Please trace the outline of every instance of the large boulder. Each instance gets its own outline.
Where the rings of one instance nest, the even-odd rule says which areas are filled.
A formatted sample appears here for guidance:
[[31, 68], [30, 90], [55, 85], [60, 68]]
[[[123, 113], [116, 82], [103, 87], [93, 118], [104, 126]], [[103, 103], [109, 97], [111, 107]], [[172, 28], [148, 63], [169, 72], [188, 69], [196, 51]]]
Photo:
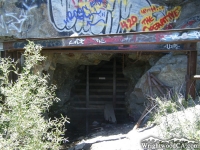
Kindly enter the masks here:
[[[154, 76], [164, 84], [168, 86], [172, 87], [173, 90], [177, 92], [181, 92], [183, 94], [185, 93], [185, 89], [186, 83], [185, 78], [187, 71], [187, 56], [185, 55], [174, 55], [173, 52], [162, 57], [153, 67], [148, 70], [148, 72], [152, 73]], [[139, 80], [135, 86], [134, 90], [133, 90], [129, 96], [128, 101], [129, 111], [130, 115], [134, 116], [139, 117], [143, 111], [147, 102], [147, 96], [150, 96], [150, 87], [148, 83], [148, 80], [147, 71]], [[161, 96], [160, 92], [158, 90], [155, 86], [152, 86], [152, 90], [153, 96]], [[200, 72], [200, 56], [198, 56], [197, 61], [197, 74], [199, 74]], [[197, 81], [196, 87], [196, 91], [198, 92], [200, 87], [199, 81], [198, 83]]]

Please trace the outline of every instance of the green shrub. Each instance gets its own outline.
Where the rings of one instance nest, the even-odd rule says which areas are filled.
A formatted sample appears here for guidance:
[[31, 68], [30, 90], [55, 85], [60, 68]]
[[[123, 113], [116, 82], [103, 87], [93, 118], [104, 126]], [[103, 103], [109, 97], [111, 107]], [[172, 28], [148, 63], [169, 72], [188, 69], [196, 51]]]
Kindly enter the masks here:
[[155, 105], [156, 105], [156, 109], [151, 113], [151, 121], [148, 122], [148, 124], [156, 123], [158, 126], [160, 130], [161, 136], [165, 138], [173, 138], [173, 137], [177, 138], [181, 138], [185, 137], [189, 139], [194, 140], [200, 141], [200, 107], [199, 105], [195, 105], [195, 102], [190, 99], [186, 101], [181, 94], [176, 93], [175, 96], [166, 98], [159, 97], [161, 98], [151, 99], [153, 100]]
[[[42, 75], [38, 72], [33, 74], [33, 68], [37, 65], [42, 63], [45, 59], [45, 57], [40, 55], [42, 47], [40, 45], [36, 45], [32, 42], [28, 41], [30, 42], [25, 46], [25, 51], [24, 53], [25, 61], [23, 69], [20, 74], [16, 66], [16, 62], [14, 62], [9, 58], [1, 58], [0, 63], [0, 150], [39, 150], [52, 149], [54, 150], [59, 149], [60, 143], [66, 141], [64, 137], [65, 127], [65, 123], [69, 121], [67, 118], [62, 116], [58, 119], [59, 118], [49, 119], [44, 117], [47, 113], [50, 106], [55, 102], [59, 101], [55, 94], [56, 87], [53, 85], [48, 86], [48, 75]], [[13, 82], [9, 80], [9, 75], [11, 72], [18, 75], [18, 80]]]

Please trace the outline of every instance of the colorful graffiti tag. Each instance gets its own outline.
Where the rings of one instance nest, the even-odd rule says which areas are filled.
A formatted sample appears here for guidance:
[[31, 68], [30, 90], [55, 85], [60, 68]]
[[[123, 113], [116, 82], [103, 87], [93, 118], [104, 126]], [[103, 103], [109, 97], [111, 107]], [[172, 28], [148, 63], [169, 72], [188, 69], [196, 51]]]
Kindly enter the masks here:
[[190, 31], [192, 32], [177, 33], [170, 35], [165, 35], [162, 39], [161, 37], [161, 41], [175, 41], [175, 40], [179, 41], [188, 39], [192, 40], [196, 40], [200, 38], [200, 31]]
[[130, 30], [135, 26], [137, 25], [135, 24], [139, 21], [138, 20], [137, 16], [132, 16], [130, 17], [126, 20], [122, 20], [120, 23], [121, 28], [123, 29]]
[[[0, 27], [3, 31], [7, 33], [12, 32], [13, 34], [20, 33], [19, 35], [22, 35], [26, 37], [26, 34], [33, 29], [40, 29], [45, 32], [44, 28], [41, 24], [41, 15], [50, 20], [45, 20], [44, 24], [48, 25], [53, 26], [55, 30], [59, 32], [58, 35], [69, 35], [75, 33], [79, 35], [94, 35], [103, 34], [122, 33], [138, 31], [149, 31], [166, 29], [170, 29], [174, 28], [174, 24], [179, 17], [181, 12], [181, 7], [177, 6], [172, 8], [168, 8], [167, 6], [163, 6], [152, 4], [150, 0], [140, 0], [142, 1], [134, 0], [17, 0], [13, 1], [12, 5], [7, 1], [5, 1], [5, 6], [0, 4]], [[184, 24], [180, 27], [186, 27], [194, 24], [199, 21], [199, 16], [194, 16], [196, 17], [191, 18]], [[45, 13], [46, 10], [49, 13]]]
[[47, 0], [17, 0], [17, 2], [15, 2], [16, 7], [26, 10], [29, 10], [35, 7], [41, 7], [39, 6], [43, 3], [47, 3]]
[[195, 16], [188, 19], [188, 20], [179, 26], [177, 27], [180, 28], [186, 28], [194, 26], [194, 25], [199, 26], [200, 22], [200, 16]]
[[4, 5], [8, 5], [8, 2], [1, 3], [0, 7], [0, 11], [5, 13], [0, 13], [0, 27], [7, 33], [9, 33], [11, 31], [15, 31], [19, 33], [25, 32], [29, 31], [29, 30], [34, 23], [35, 19], [34, 21], [33, 15], [30, 14], [29, 11], [34, 8], [37, 8], [41, 6], [41, 4], [46, 4], [47, 2], [47, 0], [17, 0], [14, 4], [15, 7], [20, 8], [10, 12], [6, 10]]
[[163, 28], [168, 24], [172, 22], [174, 22], [174, 20], [178, 19], [179, 15], [180, 17], [180, 12], [181, 8], [182, 7], [178, 6], [176, 7], [175, 7], [171, 10], [166, 13], [166, 15], [156, 20], [154, 17], [150, 16], [145, 17], [142, 21], [141, 24], [142, 22], [143, 27], [143, 31], [148, 31], [159, 30]]
[[134, 0], [74, 0], [68, 1], [48, 0], [48, 7], [50, 20], [56, 30], [60, 32], [66, 32], [70, 31], [75, 32], [79, 34], [101, 34], [120, 33], [134, 31], [145, 31], [160, 30], [169, 24], [172, 23], [179, 18], [181, 10], [181, 6], [176, 6], [170, 10], [165, 6], [161, 6], [152, 4], [147, 0], [142, 1]]

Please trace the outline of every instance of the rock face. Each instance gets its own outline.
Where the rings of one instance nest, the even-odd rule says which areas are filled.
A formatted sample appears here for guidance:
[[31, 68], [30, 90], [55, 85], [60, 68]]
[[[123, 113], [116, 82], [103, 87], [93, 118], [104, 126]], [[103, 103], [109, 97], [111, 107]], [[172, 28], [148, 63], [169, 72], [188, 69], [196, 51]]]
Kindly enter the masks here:
[[[9, 38], [4, 36], [22, 38], [41, 38], [67, 36], [74, 34], [81, 35], [88, 35], [109, 34], [130, 32], [139, 31], [147, 31], [167, 29], [177, 28], [196, 27], [199, 25], [199, 18], [200, 6], [198, 0], [189, 1], [187, 0], [106, 0], [108, 1], [102, 0], [73, 1], [53, 0], [0, 0], [0, 35], [2, 40]], [[156, 23], [160, 23], [159, 27]], [[164, 22], [160, 21], [164, 19]]]
[[[185, 55], [174, 55], [171, 53], [160, 58], [156, 64], [147, 71], [151, 72], [154, 75], [163, 83], [168, 86], [172, 87], [174, 91], [184, 94], [186, 82], [185, 79], [187, 68], [187, 56]], [[129, 108], [131, 111], [131, 115], [138, 117], [138, 113], [142, 114], [141, 113], [144, 109], [145, 103], [147, 103], [147, 99], [146, 97], [150, 95], [150, 88], [148, 83], [147, 74], [146, 72], [140, 79], [135, 86], [133, 91], [130, 94], [129, 99], [128, 97]], [[155, 86], [152, 88], [154, 96], [161, 96], [161, 95], [156, 87]], [[200, 56], [198, 56], [197, 73], [198, 75], [200, 72]], [[199, 82], [197, 82], [197, 83], [196, 89], [198, 93], [200, 87]]]

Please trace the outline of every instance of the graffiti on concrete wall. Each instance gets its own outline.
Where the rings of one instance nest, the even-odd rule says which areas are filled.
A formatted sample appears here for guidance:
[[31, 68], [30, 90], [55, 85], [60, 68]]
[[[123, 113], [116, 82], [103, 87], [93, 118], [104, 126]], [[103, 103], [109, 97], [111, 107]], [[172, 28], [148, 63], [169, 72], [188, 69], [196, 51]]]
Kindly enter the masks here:
[[135, 25], [136, 27], [137, 21], [138, 23], [138, 18], [136, 16], [132, 16], [130, 17], [126, 20], [124, 20], [120, 21], [120, 25], [122, 29], [131, 30]]
[[6, 4], [2, 3], [0, 8], [2, 12], [3, 10], [4, 12], [5, 13], [1, 13], [0, 16], [0, 27], [4, 29], [7, 32], [5, 33], [9, 33], [9, 31], [15, 31], [21, 33], [19, 32], [23, 32], [21, 31], [27, 32], [28, 30], [31, 26], [32, 23], [33, 25], [34, 20], [30, 19], [34, 16], [28, 13], [31, 9], [39, 7], [43, 3], [47, 3], [47, 1], [45, 0], [17, 0], [14, 4], [15, 7], [20, 8], [13, 12], [9, 11], [3, 6]]
[[120, 33], [140, 30], [145, 31], [159, 30], [162, 29], [169, 24], [175, 21], [179, 18], [181, 10], [180, 6], [175, 7], [170, 10], [165, 6], [161, 6], [152, 4], [147, 0], [140, 1], [136, 0], [65, 0], [49, 0], [48, 3], [49, 17], [52, 24], [57, 31], [62, 32], [66, 32], [70, 31], [75, 32], [81, 34], [101, 34]]
[[26, 10], [29, 10], [36, 7], [40, 7], [42, 3], [47, 3], [47, 1], [45, 0], [17, 0], [17, 2], [15, 2], [16, 7]]
[[23, 12], [19, 15], [17, 15], [13, 13], [6, 13], [0, 16], [0, 27], [4, 29], [6, 32], [7, 33], [11, 30], [18, 31], [16, 32], [21, 32], [25, 21], [28, 20], [29, 16], [25, 13]]
[[143, 26], [143, 31], [147, 31], [158, 30], [162, 29], [168, 24], [172, 22], [174, 22], [174, 20], [177, 20], [180, 15], [181, 7], [179, 6], [174, 7], [172, 10], [171, 10], [166, 13], [167, 14], [162, 17], [158, 19], [157, 19], [152, 16], [148, 16], [143, 18], [141, 22]]
[[191, 27], [196, 24], [199, 26], [200, 24], [200, 16], [194, 16], [190, 18], [185, 22], [178, 27], [180, 28], [184, 29], [182, 28], [187, 28]]
[[[174, 27], [173, 24], [179, 17], [181, 12], [181, 7], [177, 6], [172, 8], [168, 8], [167, 6], [161, 6], [154, 4], [152, 4], [150, 0], [140, 0], [142, 1], [134, 0], [14, 0], [11, 2], [5, 0], [6, 6], [0, 3], [0, 27], [4, 32], [9, 33], [11, 30], [13, 34], [20, 33], [26, 33], [34, 28], [36, 29], [40, 28], [45, 30], [45, 27], [38, 23], [36, 27], [36, 18], [37, 20], [36, 14], [40, 16], [40, 14], [37, 14], [37, 8], [41, 8], [42, 4], [46, 4], [44, 11], [48, 11], [47, 16], [44, 16], [49, 19], [46, 25], [53, 26], [55, 30], [59, 32], [59, 34], [65, 33], [70, 34], [77, 33], [83, 35], [112, 34], [110, 33], [122, 33], [138, 31], [149, 31], [165, 29], [171, 29]], [[198, 17], [190, 19], [198, 20]], [[42, 13], [42, 11], [38, 11], [38, 13]], [[190, 20], [187, 24], [191, 24]], [[96, 41], [99, 42], [104, 42], [102, 41]]]

